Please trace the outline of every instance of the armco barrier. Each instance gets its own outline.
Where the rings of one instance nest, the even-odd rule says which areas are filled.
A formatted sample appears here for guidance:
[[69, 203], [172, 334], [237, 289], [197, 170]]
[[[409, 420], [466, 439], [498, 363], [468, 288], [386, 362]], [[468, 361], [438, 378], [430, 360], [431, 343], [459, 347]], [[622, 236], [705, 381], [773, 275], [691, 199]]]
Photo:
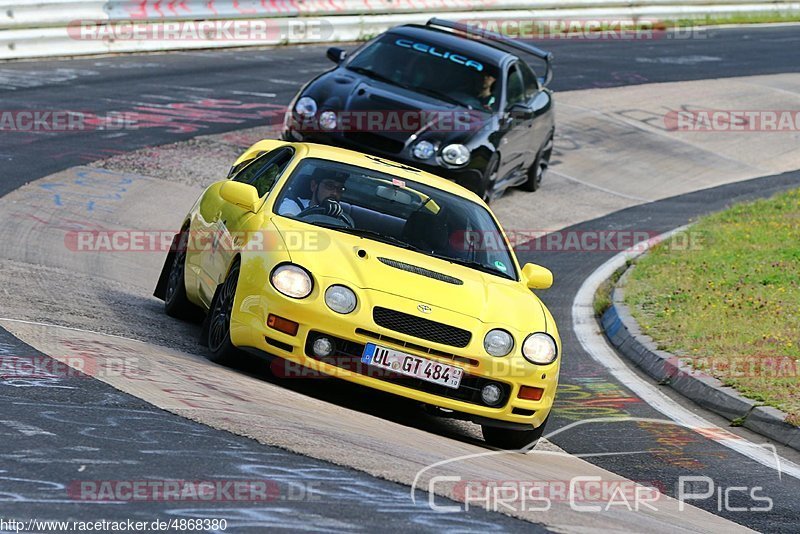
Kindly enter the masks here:
[[[586, 19], [630, 22], [729, 16], [740, 14], [769, 13], [800, 14], [800, 2], [778, 1], [757, 3], [740, 0], [685, 0], [679, 4], [669, 0], [640, 1], [598, 0], [547, 1], [539, 0], [101, 0], [52, 0], [21, 3], [17, 0], [0, 0], [0, 59], [11, 59], [56, 56], [287, 44], [302, 44], [361, 40], [377, 34], [394, 25], [406, 23], [421, 23], [434, 16], [459, 20], [567, 20]], [[80, 21], [93, 21], [104, 24], [128, 21], [149, 27], [174, 21], [235, 20], [245, 24], [256, 20], [277, 28], [296, 17], [313, 22], [324, 31], [304, 32], [296, 27], [290, 32], [269, 32], [263, 39], [170, 39], [150, 38], [137, 40], [88, 37], [80, 32]]]

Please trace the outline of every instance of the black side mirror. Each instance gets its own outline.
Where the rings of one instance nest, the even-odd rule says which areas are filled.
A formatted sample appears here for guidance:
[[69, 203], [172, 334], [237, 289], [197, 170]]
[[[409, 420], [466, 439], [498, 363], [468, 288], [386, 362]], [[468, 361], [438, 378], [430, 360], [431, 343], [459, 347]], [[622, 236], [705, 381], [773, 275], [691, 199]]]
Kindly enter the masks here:
[[520, 119], [525, 120], [533, 118], [534, 111], [531, 107], [526, 104], [522, 103], [516, 103], [511, 106], [508, 110], [508, 114], [511, 119]]
[[339, 64], [345, 59], [347, 54], [346, 51], [336, 47], [332, 47], [327, 50], [326, 55], [328, 59], [337, 64]]

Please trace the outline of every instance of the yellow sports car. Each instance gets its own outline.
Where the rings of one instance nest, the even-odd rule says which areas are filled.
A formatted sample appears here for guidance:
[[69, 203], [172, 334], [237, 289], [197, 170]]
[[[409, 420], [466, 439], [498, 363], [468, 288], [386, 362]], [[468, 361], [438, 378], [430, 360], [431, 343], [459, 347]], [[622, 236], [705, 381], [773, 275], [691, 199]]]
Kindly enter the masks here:
[[265, 140], [249, 148], [233, 165], [228, 179], [209, 186], [191, 209], [174, 241], [155, 291], [169, 315], [181, 317], [200, 311], [206, 315], [203, 329], [212, 361], [226, 362], [240, 354], [238, 348], [267, 355], [278, 362], [357, 383], [418, 401], [441, 415], [468, 419], [481, 425], [486, 442], [505, 449], [532, 446], [541, 435], [553, 403], [560, 367], [561, 344], [553, 317], [531, 290], [552, 285], [551, 271], [531, 263], [520, 267], [495, 217], [476, 195], [449, 181], [402, 164], [343, 149], [313, 144]]

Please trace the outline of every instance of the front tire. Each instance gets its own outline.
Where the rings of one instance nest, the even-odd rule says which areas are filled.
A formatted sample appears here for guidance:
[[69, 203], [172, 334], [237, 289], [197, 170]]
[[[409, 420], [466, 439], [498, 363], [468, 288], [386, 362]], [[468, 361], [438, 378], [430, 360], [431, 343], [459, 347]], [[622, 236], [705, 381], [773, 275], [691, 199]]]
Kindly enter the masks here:
[[189, 232], [185, 229], [180, 232], [177, 242], [177, 248], [174, 252], [170, 270], [164, 295], [165, 309], [165, 313], [172, 317], [182, 319], [195, 319], [199, 314], [198, 308], [191, 303], [187, 297], [185, 283], [185, 274], [186, 252], [188, 244]]
[[544, 432], [547, 421], [546, 418], [539, 427], [529, 430], [517, 430], [481, 425], [483, 437], [487, 444], [506, 450], [522, 450], [520, 449], [532, 450]]
[[495, 156], [488, 163], [483, 176], [482, 182], [480, 186], [480, 190], [475, 192], [477, 193], [487, 205], [491, 202], [493, 196], [495, 183], [496, 183], [499, 166], [499, 158]]
[[528, 170], [528, 179], [520, 186], [524, 191], [534, 192], [540, 189], [542, 180], [548, 168], [553, 148], [553, 133], [551, 133], [545, 143], [540, 150], [534, 163]]
[[232, 343], [230, 337], [230, 327], [233, 305], [237, 287], [240, 268], [239, 262], [237, 260], [230, 270], [224, 282], [218, 287], [211, 304], [204, 333], [209, 350], [208, 360], [222, 365], [232, 363], [240, 355], [239, 351]]

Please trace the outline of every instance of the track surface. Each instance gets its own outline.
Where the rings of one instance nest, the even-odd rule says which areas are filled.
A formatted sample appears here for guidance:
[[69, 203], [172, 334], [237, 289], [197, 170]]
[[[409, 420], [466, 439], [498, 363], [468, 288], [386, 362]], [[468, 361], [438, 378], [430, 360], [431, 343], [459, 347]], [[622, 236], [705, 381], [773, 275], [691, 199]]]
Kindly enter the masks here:
[[[327, 66], [321, 47], [297, 49], [219, 52], [7, 64], [0, 70], [0, 84], [7, 109], [72, 109], [99, 113], [134, 110], [151, 115], [153, 127], [135, 131], [50, 134], [3, 134], [1, 173], [3, 192], [62, 168], [136, 148], [259, 123], [247, 116], [286, 103], [301, 82]], [[443, 524], [425, 513], [427, 506], [409, 508], [405, 489], [350, 471], [275, 450], [165, 414], [93, 380], [79, 379], [55, 389], [2, 385], [10, 405], [4, 419], [25, 422], [41, 430], [38, 449], [30, 451], [29, 436], [8, 426], [5, 439], [19, 439], [19, 449], [4, 458], [15, 463], [15, 473], [0, 473], [7, 501], [40, 497], [47, 486], [57, 494], [87, 455], [96, 478], [144, 478], [143, 465], [162, 478], [192, 476], [198, 457], [214, 468], [213, 477], [242, 477], [242, 461], [258, 464], [273, 479], [275, 464], [287, 468], [287, 473], [314, 473], [313, 469], [328, 469], [368, 488], [367, 495], [386, 494], [385, 514], [401, 513], [411, 528]], [[715, 31], [706, 40], [613, 43], [554, 42], [551, 47], [560, 57], [556, 88], [561, 90], [650, 82], [784, 72], [795, 69], [785, 51], [799, 44], [795, 28]], [[795, 479], [778, 480], [775, 472], [742, 458], [696, 434], [670, 435], [675, 451], [655, 441], [665, 437], [663, 429], [598, 425], [561, 435], [556, 443], [573, 453], [643, 451], [648, 454], [598, 457], [591, 462], [635, 480], [658, 481], [672, 492], [677, 475], [704, 473], [724, 486], [761, 485], [776, 504], [771, 513], [720, 513], [742, 524], [768, 531], [791, 530], [800, 520], [794, 497], [800, 489]], [[521, 255], [522, 261], [536, 261], [554, 269], [559, 276], [557, 289], [543, 295], [559, 321], [565, 344], [573, 348], [562, 375], [561, 408], [549, 430], [592, 414], [584, 407], [575, 410], [575, 401], [604, 387], [617, 393], [615, 411], [640, 417], [658, 417], [654, 411], [636, 399], [580, 351], [569, 327], [570, 306], [576, 290], [587, 274], [606, 259], [606, 254]], [[581, 225], [577, 229], [618, 228], [666, 230], [737, 199], [761, 195], [799, 183], [797, 174], [728, 186], [628, 210]], [[317, 528], [379, 528], [385, 519], [360, 497], [348, 499], [345, 512], [334, 503], [343, 502], [341, 490], [327, 503], [286, 503], [286, 509], [276, 516], [276, 506], [240, 511], [259, 524], [285, 525], [289, 515]], [[531, 526], [480, 512], [471, 518], [459, 516], [476, 530], [491, 522], [506, 530]], [[42, 507], [54, 515], [75, 515], [74, 504], [61, 503], [61, 507], [15, 504], [14, 513], [40, 517]], [[124, 507], [118, 515], [166, 513], [162, 506]], [[199, 108], [219, 111], [210, 123], [208, 113], [185, 113], [207, 97], [228, 102], [204, 103]], [[29, 350], [8, 337], [5, 354], [23, 355]], [[114, 430], [123, 434], [111, 459], [102, 439], [113, 440]], [[334, 394], [333, 401], [358, 410], [362, 408]], [[41, 416], [35, 420], [29, 415], [32, 405]], [[198, 517], [189, 510], [169, 513]], [[89, 411], [79, 406], [108, 405]], [[716, 513], [714, 499], [706, 507]], [[315, 510], [301, 517], [300, 510]]]

